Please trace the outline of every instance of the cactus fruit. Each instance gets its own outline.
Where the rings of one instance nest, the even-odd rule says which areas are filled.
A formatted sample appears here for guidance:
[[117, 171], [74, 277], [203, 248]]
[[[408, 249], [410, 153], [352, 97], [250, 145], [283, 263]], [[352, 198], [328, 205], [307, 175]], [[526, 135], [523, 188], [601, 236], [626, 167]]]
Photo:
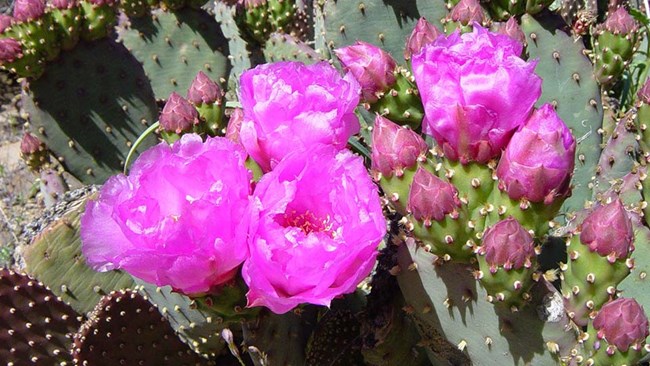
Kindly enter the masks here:
[[62, 50], [70, 50], [75, 47], [79, 40], [81, 32], [81, 23], [83, 15], [78, 2], [80, 0], [54, 0], [50, 2], [50, 13], [52, 17], [54, 27], [60, 41]]
[[189, 88], [187, 94], [187, 99], [195, 106], [207, 132], [212, 136], [223, 135], [225, 128], [222, 103], [224, 97], [224, 93], [216, 82], [212, 80], [203, 72], [199, 71]]
[[287, 28], [292, 22], [296, 13], [297, 6], [295, 0], [255, 0], [253, 1], [244, 1], [243, 5], [239, 5], [237, 9], [237, 14], [235, 19], [242, 33], [251, 40], [263, 44], [271, 33], [276, 32], [282, 32], [289, 33]]
[[600, 83], [606, 85], [614, 83], [621, 75], [630, 62], [639, 38], [638, 34], [639, 30], [636, 22], [624, 7], [619, 7], [616, 11], [610, 12], [604, 24], [596, 31], [594, 41], [595, 69], [595, 75]]
[[81, 37], [87, 41], [94, 41], [106, 37], [117, 21], [117, 11], [116, 7], [118, 0], [79, 0], [81, 7], [83, 10], [83, 30], [81, 33]]
[[35, 136], [27, 131], [23, 136], [20, 146], [21, 156], [22, 158], [32, 170], [37, 171], [49, 162], [49, 153], [46, 149], [45, 145]]

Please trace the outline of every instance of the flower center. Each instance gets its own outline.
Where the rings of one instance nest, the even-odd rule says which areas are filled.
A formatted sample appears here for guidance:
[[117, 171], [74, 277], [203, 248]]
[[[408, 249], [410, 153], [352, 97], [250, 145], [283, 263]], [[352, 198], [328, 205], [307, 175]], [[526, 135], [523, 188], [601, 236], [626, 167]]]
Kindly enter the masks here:
[[281, 224], [284, 227], [295, 227], [300, 229], [307, 235], [314, 232], [323, 232], [328, 233], [331, 237], [332, 233], [331, 231], [333, 226], [329, 214], [324, 219], [317, 216], [308, 210], [304, 212], [299, 212], [292, 210], [284, 214]]

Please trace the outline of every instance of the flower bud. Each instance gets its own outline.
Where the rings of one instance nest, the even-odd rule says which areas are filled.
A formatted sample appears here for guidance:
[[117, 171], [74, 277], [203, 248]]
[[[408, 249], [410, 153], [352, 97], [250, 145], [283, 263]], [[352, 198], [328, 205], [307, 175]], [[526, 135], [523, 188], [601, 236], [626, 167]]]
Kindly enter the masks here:
[[640, 101], [646, 104], [650, 104], [650, 79], [647, 79], [643, 86], [638, 90], [637, 94], [639, 101]]
[[642, 306], [640, 306], [636, 300], [631, 298], [619, 298], [604, 305], [598, 313], [593, 321], [593, 326], [597, 333], [597, 338], [606, 340], [608, 344], [616, 346], [620, 351], [625, 352], [632, 346], [638, 347], [642, 346], [649, 334], [649, 322]]
[[64, 9], [70, 9], [77, 6], [78, 4], [78, 0], [49, 0], [49, 2], [50, 6], [54, 8], [63, 10]]
[[206, 104], [213, 104], [221, 101], [222, 96], [222, 92], [218, 84], [212, 80], [204, 73], [201, 70], [196, 76], [191, 85], [187, 94], [187, 99], [195, 105]]
[[392, 56], [377, 46], [357, 40], [356, 44], [338, 49], [334, 51], [344, 67], [352, 74], [359, 83], [362, 89], [362, 96], [364, 100], [371, 103], [378, 100], [377, 94], [383, 92], [395, 83], [394, 71], [397, 65]]
[[185, 99], [173, 91], [166, 103], [159, 118], [162, 129], [166, 131], [174, 132], [180, 134], [181, 132], [189, 130], [192, 126], [199, 123], [198, 113], [194, 107]]
[[451, 20], [459, 23], [465, 26], [469, 25], [475, 22], [481, 24], [485, 21], [485, 15], [482, 8], [477, 0], [460, 0], [454, 7], [451, 11], [449, 16]]
[[3, 33], [4, 33], [4, 31], [12, 25], [13, 21], [14, 21], [12, 17], [4, 14], [0, 14], [0, 34]]
[[485, 255], [485, 259], [489, 266], [491, 272], [495, 272], [497, 267], [502, 267], [507, 270], [513, 269], [517, 270], [523, 267], [527, 268], [531, 266], [531, 258], [535, 256], [534, 241], [530, 233], [513, 217], [509, 217], [506, 219], [498, 222], [487, 230], [484, 235], [481, 247], [479, 249], [480, 253]]
[[45, 4], [43, 0], [16, 0], [14, 4], [13, 16], [17, 21], [22, 22], [26, 22], [32, 20], [38, 19], [44, 14], [45, 10]]
[[439, 221], [443, 220], [446, 214], [456, 215], [457, 209], [460, 205], [456, 188], [451, 184], [442, 180], [430, 172], [420, 166], [414, 176], [410, 189], [408, 201], [408, 209], [413, 215], [415, 219], [426, 222], [432, 220]]
[[9, 63], [13, 62], [13, 61], [22, 56], [22, 49], [20, 43], [16, 40], [12, 38], [4, 38], [0, 40], [0, 64]]
[[632, 224], [620, 199], [616, 200], [606, 205], [599, 206], [591, 212], [583, 222], [581, 227], [580, 240], [583, 244], [587, 245], [592, 252], [597, 252], [600, 256], [611, 258], [610, 262], [614, 262], [617, 259], [623, 259], [627, 258], [630, 251], [634, 249], [633, 244], [634, 234]]
[[416, 25], [408, 39], [406, 45], [404, 52], [404, 56], [405, 60], [409, 60], [411, 56], [419, 53], [423, 46], [432, 42], [442, 33], [436, 26], [430, 23], [423, 17], [421, 17], [416, 24]]
[[524, 198], [532, 202], [543, 202], [550, 204], [557, 197], [563, 197], [567, 195], [570, 188], [569, 183], [574, 166], [575, 140], [568, 128], [558, 116], [550, 104], [545, 104], [539, 109], [533, 112], [525, 125], [513, 135], [503, 154], [498, 166], [496, 174], [499, 179], [499, 186], [507, 192], [510, 198], [515, 199]]
[[225, 137], [238, 144], [240, 143], [240, 132], [241, 128], [244, 118], [244, 114], [242, 108], [236, 108], [232, 111], [226, 130]]
[[526, 44], [525, 35], [514, 17], [512, 17], [506, 22], [502, 22], [497, 24], [496, 28], [496, 32], [502, 34], [506, 35], [517, 41], [522, 44]]
[[623, 7], [619, 7], [617, 10], [609, 14], [604, 24], [604, 28], [608, 31], [614, 34], [628, 34], [634, 32], [638, 29], [638, 25], [634, 19]]
[[27, 155], [36, 153], [43, 150], [43, 144], [37, 137], [30, 133], [25, 133], [21, 141], [20, 146], [20, 150], [23, 155]]
[[375, 120], [372, 136], [373, 146], [372, 144], [371, 167], [373, 170], [381, 172], [385, 176], [390, 177], [394, 172], [397, 176], [401, 176], [403, 169], [410, 167], [416, 164], [418, 158], [426, 154], [428, 147], [422, 137], [412, 130], [408, 128], [402, 127], [383, 117], [378, 115]]

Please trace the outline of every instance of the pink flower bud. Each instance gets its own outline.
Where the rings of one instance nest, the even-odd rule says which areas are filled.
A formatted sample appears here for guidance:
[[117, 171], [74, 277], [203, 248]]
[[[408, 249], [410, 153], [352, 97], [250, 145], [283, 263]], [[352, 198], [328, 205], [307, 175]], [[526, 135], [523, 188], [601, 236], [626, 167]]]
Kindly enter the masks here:
[[482, 8], [477, 0], [460, 0], [454, 7], [451, 11], [449, 15], [452, 21], [458, 22], [466, 26], [471, 24], [475, 22], [481, 24], [485, 21], [485, 15]]
[[513, 132], [525, 123], [541, 93], [541, 79], [534, 72], [536, 61], [527, 62], [520, 58], [523, 45], [507, 36], [490, 32], [476, 24], [472, 33], [455, 33], [446, 37], [442, 35], [412, 58], [413, 73], [425, 110], [425, 118], [422, 124], [423, 132], [434, 137], [448, 158], [466, 163], [472, 161], [484, 163], [498, 156], [507, 144]]
[[173, 92], [167, 101], [159, 118], [160, 124], [163, 130], [173, 132], [180, 134], [181, 132], [189, 130], [192, 126], [199, 123], [198, 113], [192, 104], [178, 94]]
[[244, 118], [243, 110], [240, 108], [236, 108], [232, 111], [226, 130], [225, 137], [236, 143], [240, 144], [240, 132], [241, 128]]
[[413, 179], [410, 189], [408, 201], [408, 210], [413, 213], [415, 219], [426, 222], [432, 220], [439, 221], [443, 220], [446, 214], [457, 215], [457, 208], [461, 206], [456, 188], [451, 184], [442, 180], [430, 172], [420, 167], [419, 167]]
[[25, 22], [39, 18], [44, 14], [45, 10], [45, 4], [43, 0], [16, 0], [14, 4], [13, 16], [17, 21], [21, 22]]
[[638, 349], [645, 343], [645, 339], [650, 334], [648, 319], [642, 306], [633, 298], [619, 298], [605, 304], [598, 313], [593, 321], [593, 326], [597, 333], [597, 338], [606, 340], [608, 344], [616, 346], [619, 351], [626, 352], [632, 346]]
[[416, 24], [416, 25], [408, 39], [406, 45], [404, 52], [404, 58], [408, 61], [412, 55], [418, 54], [424, 46], [432, 42], [443, 33], [434, 25], [430, 23], [423, 17], [421, 17]]
[[375, 120], [372, 135], [372, 146], [371, 167], [373, 170], [381, 172], [384, 176], [389, 177], [394, 173], [401, 177], [403, 169], [408, 168], [415, 165], [419, 157], [424, 156], [428, 148], [427, 144], [420, 135], [408, 128], [402, 127], [383, 117], [378, 115]]
[[558, 116], [550, 104], [545, 104], [531, 115], [526, 124], [514, 134], [501, 158], [496, 172], [499, 179], [500, 187], [505, 190], [511, 199], [519, 199], [524, 198], [532, 202], [542, 202], [551, 203], [555, 197], [568, 195], [570, 180], [574, 165], [575, 145], [575, 140], [568, 128]]
[[646, 104], [650, 104], [650, 79], [647, 79], [643, 86], [638, 90], [637, 95], [640, 101]]
[[4, 33], [5, 30], [11, 26], [14, 21], [13, 17], [4, 14], [0, 14], [0, 33]]
[[513, 217], [509, 217], [498, 222], [487, 230], [483, 236], [482, 244], [479, 248], [479, 253], [485, 255], [485, 259], [490, 267], [490, 271], [494, 273], [497, 267], [502, 267], [507, 270], [514, 269], [519, 269], [523, 267], [529, 268], [532, 265], [530, 259], [535, 256], [534, 240], [530, 233]]
[[358, 41], [353, 45], [337, 49], [334, 51], [344, 67], [348, 71], [354, 76], [359, 83], [362, 89], [362, 96], [364, 100], [371, 103], [378, 100], [377, 94], [383, 92], [395, 83], [394, 71], [397, 65], [392, 56], [377, 46], [362, 41]]
[[23, 155], [28, 155], [33, 154], [43, 149], [43, 144], [37, 137], [32, 134], [27, 132], [24, 135], [21, 141], [20, 150]]
[[592, 252], [596, 252], [603, 257], [607, 256], [611, 263], [618, 259], [625, 259], [633, 248], [633, 242], [634, 234], [631, 221], [620, 199], [616, 200], [606, 205], [599, 206], [592, 211], [582, 224], [580, 236], [580, 240], [583, 244], [587, 245]]
[[212, 80], [204, 73], [201, 70], [196, 76], [191, 85], [187, 94], [187, 99], [195, 105], [206, 104], [213, 104], [216, 102], [220, 102], [223, 94], [218, 84]]
[[54, 8], [63, 10], [64, 9], [70, 9], [77, 6], [78, 4], [78, 0], [49, 0], [49, 4]]
[[604, 28], [608, 31], [615, 34], [628, 34], [637, 31], [638, 25], [632, 16], [626, 11], [624, 7], [620, 7], [614, 12], [609, 14], [604, 24]]
[[20, 43], [16, 40], [12, 38], [4, 38], [0, 40], [0, 63], [9, 63], [22, 56], [22, 49]]
[[517, 41], [522, 44], [526, 43], [525, 35], [514, 17], [512, 17], [506, 22], [502, 22], [497, 24], [496, 32], [502, 34], [506, 35]]

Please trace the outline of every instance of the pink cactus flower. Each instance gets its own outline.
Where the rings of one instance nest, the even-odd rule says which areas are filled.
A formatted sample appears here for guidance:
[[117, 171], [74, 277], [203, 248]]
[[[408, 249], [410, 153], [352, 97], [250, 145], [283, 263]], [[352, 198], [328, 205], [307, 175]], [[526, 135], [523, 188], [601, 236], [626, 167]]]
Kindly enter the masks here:
[[20, 145], [20, 150], [23, 155], [33, 154], [43, 149], [43, 143], [35, 136], [28, 132], [23, 135]]
[[144, 152], [134, 164], [128, 176], [118, 175], [111, 178], [104, 184], [97, 200], [89, 201], [81, 221], [82, 252], [88, 263], [94, 270], [104, 271], [122, 269], [143, 280], [161, 286], [170, 285], [176, 290], [189, 295], [204, 293], [233, 279], [239, 267], [248, 256], [247, 236], [252, 173], [243, 166], [247, 156], [241, 147], [224, 138], [208, 138], [204, 143], [199, 135], [186, 134], [172, 146], [162, 143]]
[[420, 167], [414, 176], [410, 189], [408, 201], [408, 209], [413, 215], [416, 220], [423, 221], [426, 227], [432, 220], [439, 221], [444, 219], [445, 215], [449, 214], [453, 217], [458, 217], [457, 210], [461, 203], [458, 197], [458, 193], [455, 187], [451, 184], [442, 180], [430, 172]]
[[620, 352], [626, 352], [631, 347], [639, 351], [650, 333], [648, 319], [643, 308], [635, 299], [629, 298], [619, 298], [605, 304], [598, 313], [593, 322], [593, 326], [597, 333], [597, 338], [600, 340], [605, 339], [609, 345], [614, 345]]
[[159, 118], [161, 128], [166, 131], [173, 132], [179, 134], [184, 131], [188, 131], [195, 125], [199, 123], [199, 116], [197, 111], [192, 104], [175, 92], [172, 93], [167, 101]]
[[604, 28], [608, 31], [615, 34], [620, 34], [625, 35], [634, 32], [638, 30], [638, 24], [625, 8], [621, 6], [614, 12], [609, 14], [604, 24]]
[[454, 21], [466, 26], [475, 23], [482, 24], [485, 20], [485, 15], [482, 8], [477, 0], [460, 0], [453, 8], [449, 14], [449, 18]]
[[360, 84], [362, 91], [362, 99], [367, 102], [372, 103], [378, 101], [378, 94], [382, 93], [391, 87], [395, 82], [394, 72], [397, 64], [390, 54], [376, 46], [362, 41], [358, 41], [353, 45], [333, 50], [344, 68], [352, 74]]
[[401, 176], [404, 169], [415, 165], [418, 159], [425, 156], [428, 146], [421, 136], [412, 130], [398, 125], [391, 121], [383, 117], [378, 115], [375, 120], [372, 135], [372, 145], [371, 166], [372, 170], [380, 172], [387, 177], [394, 175]]
[[478, 248], [479, 254], [484, 255], [492, 273], [496, 272], [497, 268], [501, 267], [507, 270], [525, 268], [531, 268], [531, 258], [535, 256], [535, 249], [533, 237], [517, 220], [512, 217], [500, 221], [489, 228], [485, 233], [482, 240], [482, 245]]
[[524, 198], [532, 202], [543, 202], [550, 204], [557, 197], [563, 197], [569, 194], [569, 185], [574, 166], [576, 142], [569, 129], [557, 115], [553, 107], [549, 104], [545, 104], [531, 115], [526, 124], [519, 129], [513, 136], [504, 152], [497, 168], [497, 173], [500, 188], [504, 189], [512, 199], [519, 199]]
[[264, 171], [269, 171], [282, 160], [284, 156], [293, 151], [304, 150], [315, 144], [328, 144], [341, 149], [345, 148], [350, 137], [359, 131], [360, 125], [354, 111], [359, 102], [360, 86], [351, 74], [341, 77], [336, 69], [326, 62], [307, 65], [297, 62], [279, 62], [258, 66], [241, 74], [240, 100], [245, 112], [240, 134], [241, 141], [247, 151]]
[[240, 132], [244, 116], [242, 108], [236, 108], [232, 111], [226, 130], [225, 137], [238, 144], [240, 144]]
[[424, 46], [431, 43], [439, 36], [443, 33], [434, 25], [430, 23], [422, 16], [418, 21], [407, 41], [404, 53], [405, 60], [410, 60], [412, 56], [419, 53]]
[[187, 99], [195, 105], [206, 104], [213, 104], [221, 101], [223, 94], [218, 84], [209, 78], [206, 74], [201, 71], [199, 71], [192, 83], [187, 94]]
[[2, 38], [0, 41], [0, 64], [10, 63], [19, 58], [22, 57], [22, 48], [20, 42], [12, 38]]
[[514, 17], [512, 17], [506, 22], [502, 22], [497, 24], [496, 28], [496, 32], [502, 34], [506, 35], [517, 41], [522, 44], [526, 43], [525, 35]]
[[5, 32], [5, 30], [9, 28], [12, 25], [14, 21], [13, 17], [4, 14], [0, 14], [0, 34]]
[[42, 0], [17, 0], [14, 2], [13, 17], [19, 22], [25, 22], [38, 19], [44, 14], [45, 10], [45, 2]]
[[252, 223], [249, 237], [250, 257], [244, 264], [242, 275], [249, 287], [248, 306], [265, 306], [277, 313], [284, 313], [304, 302], [328, 306], [334, 297], [355, 291], [358, 284], [370, 273], [375, 261], [378, 245], [386, 232], [386, 222], [381, 209], [377, 188], [372, 182], [361, 159], [347, 150], [340, 151], [332, 145], [318, 145], [309, 150], [290, 154], [270, 172], [263, 176], [255, 188]]
[[589, 247], [592, 252], [596, 252], [603, 257], [608, 257], [609, 261], [613, 262], [618, 259], [625, 259], [634, 248], [633, 243], [634, 233], [631, 221], [620, 199], [618, 199], [608, 204], [599, 206], [590, 213], [581, 225], [580, 241]]
[[463, 164], [473, 161], [484, 163], [499, 155], [516, 129], [525, 123], [541, 93], [541, 79], [534, 72], [536, 61], [527, 62], [521, 59], [522, 45], [508, 36], [489, 32], [476, 24], [472, 33], [461, 34], [457, 32], [447, 37], [441, 36], [412, 58], [413, 73], [425, 108], [425, 118], [422, 126], [423, 132], [434, 137], [449, 159], [460, 160]]

